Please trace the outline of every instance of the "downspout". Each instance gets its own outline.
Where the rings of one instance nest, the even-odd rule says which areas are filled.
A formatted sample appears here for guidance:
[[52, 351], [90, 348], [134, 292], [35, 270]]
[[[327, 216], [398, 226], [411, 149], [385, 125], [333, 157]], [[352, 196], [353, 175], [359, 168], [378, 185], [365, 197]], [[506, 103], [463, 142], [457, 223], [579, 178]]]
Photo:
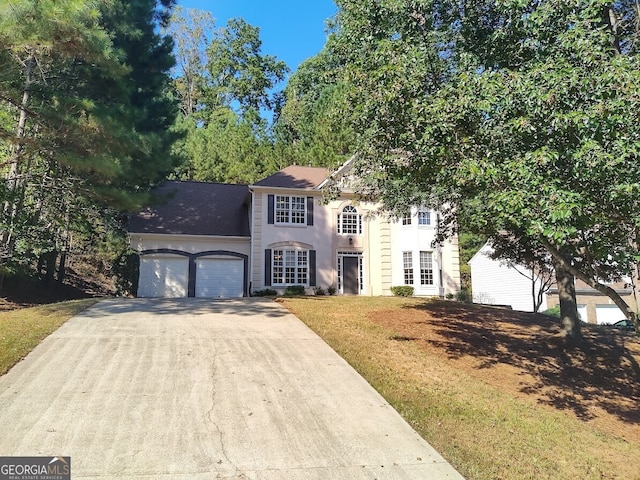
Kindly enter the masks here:
[[439, 279], [439, 295], [441, 299], [445, 298], [445, 289], [443, 283], [444, 276], [443, 269], [443, 262], [442, 247], [439, 243], [436, 248], [438, 261]]
[[[367, 274], [368, 282], [369, 296], [373, 296], [372, 280], [372, 276], [371, 272], [372, 270], [370, 262], [371, 252], [371, 234], [368, 220], [365, 221], [366, 216], [363, 216], [363, 220], [364, 226], [367, 230], [367, 247], [363, 253], [363, 257], [366, 253], [366, 264], [369, 268], [367, 268]], [[381, 287], [380, 296], [382, 293], [382, 281], [379, 287]], [[380, 271], [382, 268], [382, 264], [380, 264]], [[381, 241], [379, 246], [381, 249]], [[364, 257], [362, 261], [364, 262]]]
[[249, 296], [252, 296], [252, 280], [253, 270], [254, 244], [254, 224], [255, 220], [253, 212], [254, 200], [254, 192], [249, 186], [250, 198], [249, 213], [251, 221], [250, 222], [250, 250], [248, 262], [248, 278], [244, 281], [248, 282], [248, 286]]
[[[439, 290], [439, 295], [441, 299], [445, 299], [444, 274], [443, 264], [442, 243], [437, 243], [436, 247], [438, 266], [439, 276], [438, 274]], [[440, 212], [436, 210], [435, 221], [435, 227], [434, 231], [437, 236], [440, 220]]]

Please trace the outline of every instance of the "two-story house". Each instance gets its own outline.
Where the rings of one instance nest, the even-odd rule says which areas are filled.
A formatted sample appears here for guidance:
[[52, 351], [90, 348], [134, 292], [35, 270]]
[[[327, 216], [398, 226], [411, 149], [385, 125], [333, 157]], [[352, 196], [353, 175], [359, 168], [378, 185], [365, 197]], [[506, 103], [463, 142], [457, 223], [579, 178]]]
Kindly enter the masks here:
[[171, 196], [163, 204], [146, 210], [132, 218], [129, 227], [131, 246], [141, 254], [138, 296], [149, 297], [204, 297], [221, 298], [245, 296], [267, 287], [282, 292], [290, 285], [304, 285], [310, 295], [320, 288], [334, 287], [338, 294], [367, 295], [389, 295], [394, 285], [414, 285], [416, 295], [441, 296], [459, 291], [459, 269], [456, 238], [442, 246], [433, 246], [437, 212], [417, 208], [409, 216], [394, 222], [376, 214], [376, 203], [355, 201], [355, 195], [344, 187], [336, 199], [325, 201], [323, 189], [331, 172], [322, 168], [290, 166], [252, 185], [232, 185], [190, 182], [167, 182], [158, 193]]

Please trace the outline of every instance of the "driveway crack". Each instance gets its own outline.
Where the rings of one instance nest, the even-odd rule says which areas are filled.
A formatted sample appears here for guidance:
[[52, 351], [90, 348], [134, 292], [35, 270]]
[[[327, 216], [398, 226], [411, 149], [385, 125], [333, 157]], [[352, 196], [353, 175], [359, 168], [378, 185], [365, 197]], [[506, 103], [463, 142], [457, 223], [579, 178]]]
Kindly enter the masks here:
[[216, 385], [216, 381], [219, 381], [217, 373], [218, 373], [218, 350], [215, 345], [212, 347], [213, 355], [210, 368], [211, 374], [210, 378], [211, 396], [210, 406], [205, 415], [206, 421], [212, 425], [215, 431], [220, 447], [221, 459], [215, 462], [219, 466], [225, 463], [231, 466], [235, 472], [234, 475], [240, 475], [236, 478], [246, 478], [235, 463], [231, 459], [228, 454], [223, 430], [214, 418], [214, 413], [216, 402], [217, 392]]

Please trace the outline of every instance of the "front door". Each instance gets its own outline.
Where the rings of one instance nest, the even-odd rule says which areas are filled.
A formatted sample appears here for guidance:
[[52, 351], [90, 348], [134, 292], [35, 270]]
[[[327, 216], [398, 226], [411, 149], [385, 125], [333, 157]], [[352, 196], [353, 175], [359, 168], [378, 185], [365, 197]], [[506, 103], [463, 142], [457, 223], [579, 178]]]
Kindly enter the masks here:
[[360, 258], [355, 256], [345, 256], [343, 259], [343, 294], [359, 294], [359, 264]]

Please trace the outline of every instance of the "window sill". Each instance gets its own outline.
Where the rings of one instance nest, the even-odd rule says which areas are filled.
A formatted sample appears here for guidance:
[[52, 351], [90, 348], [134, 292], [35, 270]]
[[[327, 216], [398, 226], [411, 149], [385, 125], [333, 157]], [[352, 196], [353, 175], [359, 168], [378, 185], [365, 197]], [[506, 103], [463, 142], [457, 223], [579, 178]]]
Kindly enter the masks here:
[[305, 223], [298, 224], [290, 223], [274, 223], [273, 225], [276, 227], [296, 228], [305, 228], [309, 226]]

